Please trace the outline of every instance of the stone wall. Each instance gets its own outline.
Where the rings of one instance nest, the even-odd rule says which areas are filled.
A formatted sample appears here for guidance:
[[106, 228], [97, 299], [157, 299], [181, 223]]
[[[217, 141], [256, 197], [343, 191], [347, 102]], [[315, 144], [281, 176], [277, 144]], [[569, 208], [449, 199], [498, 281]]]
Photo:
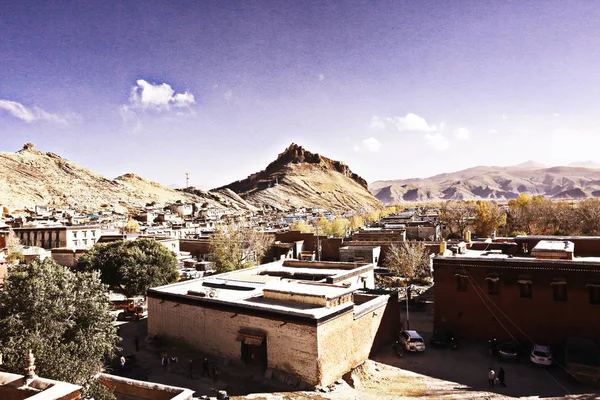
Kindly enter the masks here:
[[266, 332], [268, 368], [273, 370], [282, 371], [291, 378], [304, 381], [310, 384], [318, 385], [316, 361], [317, 355], [317, 326], [304, 325], [250, 315], [232, 311], [231, 312], [180, 303], [148, 297], [149, 312], [148, 325], [148, 335], [156, 335], [184, 341], [198, 350], [216, 356], [230, 359], [234, 362], [241, 362], [241, 344], [236, 340], [239, 330], [245, 328], [257, 329]]
[[[319, 384], [329, 384], [340, 378], [347, 372], [367, 359], [371, 351], [373, 343], [383, 317], [386, 303], [354, 319], [354, 313], [347, 313], [326, 322], [318, 327], [318, 356]], [[360, 306], [368, 306], [368, 302]], [[379, 300], [374, 298], [374, 302]]]

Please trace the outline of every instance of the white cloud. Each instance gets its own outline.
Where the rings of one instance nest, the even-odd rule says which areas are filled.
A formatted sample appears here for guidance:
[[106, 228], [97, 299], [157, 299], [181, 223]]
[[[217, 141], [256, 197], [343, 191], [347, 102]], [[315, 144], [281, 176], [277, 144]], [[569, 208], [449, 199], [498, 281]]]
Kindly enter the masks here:
[[376, 115], [373, 115], [371, 118], [369, 125], [368, 124], [369, 129], [377, 131], [382, 131], [386, 129], [386, 123], [384, 119], [383, 118]]
[[499, 131], [496, 129], [489, 129], [488, 133], [491, 134], [497, 134]]
[[428, 133], [424, 136], [429, 145], [438, 151], [443, 151], [448, 149], [450, 145], [450, 141], [446, 137], [440, 133]]
[[355, 152], [363, 151], [376, 152], [380, 150], [381, 146], [381, 142], [375, 138], [374, 137], [370, 137], [366, 139], [365, 139], [359, 144], [355, 144], [353, 147]]
[[20, 103], [13, 101], [0, 99], [0, 109], [7, 111], [11, 115], [28, 123], [42, 120], [64, 125], [68, 125], [70, 120], [78, 118], [75, 114], [62, 116], [48, 112], [38, 107], [29, 108]]
[[468, 129], [464, 128], [465, 127], [461, 127], [455, 130], [454, 129], [454, 133], [457, 138], [461, 140], [465, 140], [469, 138], [469, 133]]
[[387, 121], [391, 123], [401, 132], [407, 131], [412, 132], [436, 132], [436, 125], [429, 125], [424, 118], [412, 113], [408, 113], [405, 117], [389, 117]]
[[172, 107], [177, 108], [181, 108], [188, 107], [195, 103], [195, 99], [194, 95], [188, 92], [180, 93], [176, 93], [168, 83], [157, 84], [153, 84], [139, 78], [136, 86], [132, 88], [128, 106], [123, 106], [127, 109], [131, 108], [136, 109], [168, 110]]
[[319, 81], [323, 82], [325, 79], [325, 75], [322, 73], [321, 72], [318, 76]]
[[559, 113], [553, 113], [553, 116], [556, 117], [560, 117], [561, 114]]

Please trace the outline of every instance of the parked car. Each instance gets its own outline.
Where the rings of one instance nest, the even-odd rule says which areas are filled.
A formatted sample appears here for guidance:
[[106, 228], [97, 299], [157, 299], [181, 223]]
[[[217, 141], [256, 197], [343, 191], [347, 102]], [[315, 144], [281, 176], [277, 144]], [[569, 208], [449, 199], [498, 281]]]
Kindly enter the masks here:
[[513, 340], [509, 340], [503, 342], [498, 345], [497, 349], [497, 353], [496, 353], [501, 360], [509, 361], [513, 361], [520, 362], [523, 354], [522, 347], [519, 343]]
[[430, 340], [430, 344], [434, 347], [450, 347], [453, 349], [458, 349], [458, 342], [452, 332], [445, 330], [436, 330], [433, 334]]
[[550, 366], [553, 362], [551, 350], [549, 346], [534, 344], [532, 349], [530, 353], [530, 359], [532, 363], [542, 366]]
[[425, 351], [425, 343], [423, 339], [416, 331], [412, 330], [402, 330], [399, 335], [399, 340], [402, 345], [406, 351], [421, 352]]

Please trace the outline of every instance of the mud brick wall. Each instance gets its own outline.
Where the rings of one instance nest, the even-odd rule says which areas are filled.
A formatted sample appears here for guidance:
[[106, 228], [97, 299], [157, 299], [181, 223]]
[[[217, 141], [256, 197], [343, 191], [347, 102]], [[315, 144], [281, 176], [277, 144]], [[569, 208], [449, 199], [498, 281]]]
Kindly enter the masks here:
[[241, 362], [241, 343], [235, 340], [240, 329], [249, 328], [261, 330], [266, 333], [268, 368], [284, 372], [292, 378], [316, 385], [318, 381], [317, 376], [317, 326], [304, 325], [245, 314], [241, 312], [217, 310], [203, 307], [199, 305], [190, 305], [148, 297], [149, 312], [148, 323], [148, 334], [184, 341], [201, 352], [230, 359], [234, 362]]

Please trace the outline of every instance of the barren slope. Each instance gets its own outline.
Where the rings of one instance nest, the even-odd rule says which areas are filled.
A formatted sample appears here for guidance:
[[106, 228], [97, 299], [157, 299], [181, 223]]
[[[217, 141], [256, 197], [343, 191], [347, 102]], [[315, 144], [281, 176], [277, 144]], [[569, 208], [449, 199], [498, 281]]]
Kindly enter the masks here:
[[[0, 204], [12, 210], [49, 204], [70, 208], [80, 211], [96, 211], [106, 204], [112, 206], [121, 211], [127, 208], [144, 205], [153, 201], [160, 204], [181, 200], [185, 202], [208, 203], [221, 208], [230, 208], [235, 201], [226, 197], [209, 195], [205, 196], [173, 190], [133, 174], [126, 174], [112, 180], [69, 161], [53, 153], [44, 153], [28, 148], [14, 153], [0, 152]], [[239, 207], [244, 208], [243, 204]]]
[[343, 163], [306, 151], [300, 146], [292, 144], [273, 162], [264, 170], [250, 176], [246, 179], [232, 183], [216, 190], [230, 189], [250, 203], [258, 207], [267, 206], [281, 210], [304, 207], [316, 207], [342, 211], [351, 210], [369, 210], [379, 206], [380, 202], [371, 195], [367, 189], [366, 181], [354, 173]]

